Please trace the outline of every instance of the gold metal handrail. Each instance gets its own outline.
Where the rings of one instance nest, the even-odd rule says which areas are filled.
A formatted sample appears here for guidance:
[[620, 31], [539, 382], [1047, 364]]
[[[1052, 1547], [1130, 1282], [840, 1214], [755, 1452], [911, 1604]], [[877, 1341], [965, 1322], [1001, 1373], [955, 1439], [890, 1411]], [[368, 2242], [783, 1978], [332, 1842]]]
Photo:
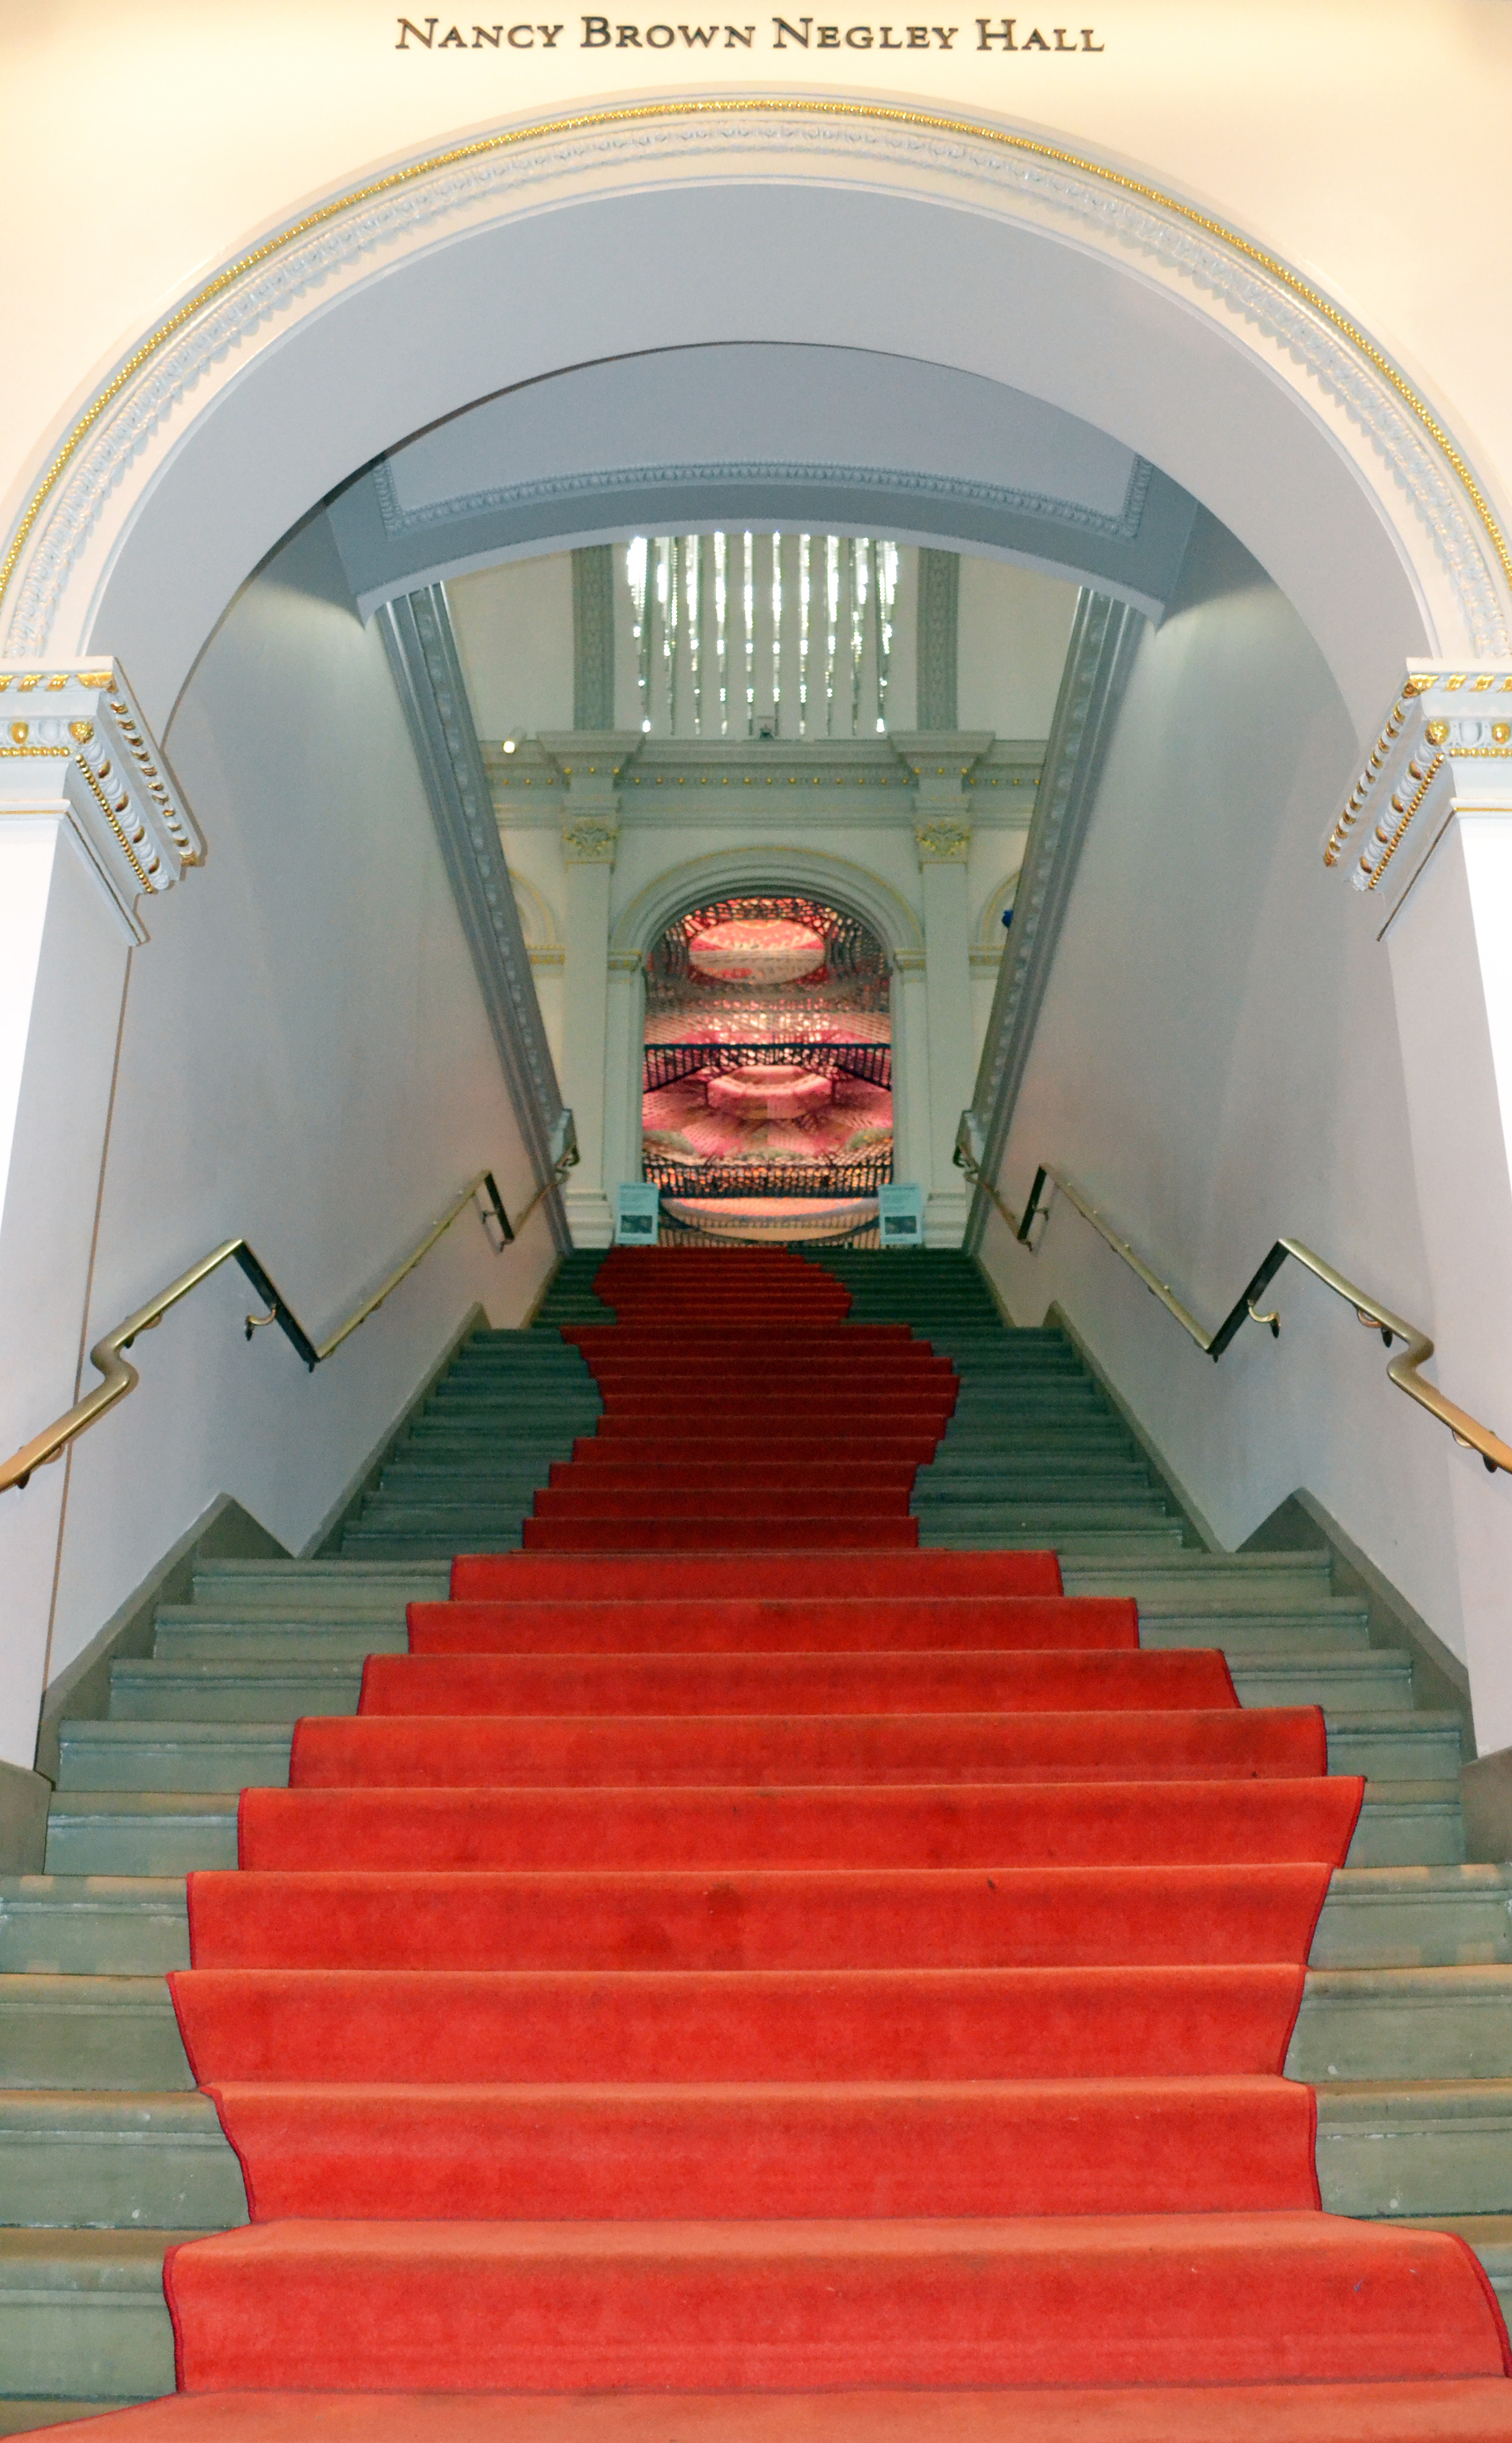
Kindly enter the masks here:
[[1435, 1353], [1431, 1337], [1367, 1295], [1302, 1242], [1291, 1238], [1277, 1239], [1225, 1319], [1208, 1333], [1171, 1289], [1067, 1177], [1043, 1165], [1037, 1171], [1023, 1217], [1015, 1217], [963, 1147], [956, 1152], [959, 1165], [996, 1207], [1021, 1243], [1036, 1253], [1028, 1233], [1045, 1207], [1042, 1202], [1046, 1182], [1066, 1198], [1207, 1355], [1219, 1361], [1246, 1320], [1254, 1321], [1280, 1337], [1281, 1318], [1274, 1311], [1262, 1311], [1257, 1303], [1289, 1257], [1352, 1307], [1363, 1327], [1379, 1332], [1385, 1349], [1401, 1340], [1404, 1349], [1387, 1367], [1388, 1379], [1445, 1425], [1459, 1445], [1479, 1453], [1488, 1472], [1512, 1472], [1512, 1446], [1422, 1379], [1420, 1369]]
[[239, 1238], [224, 1241], [92, 1347], [89, 1360], [103, 1379], [83, 1399], [0, 1465], [0, 1491], [24, 1488], [35, 1468], [58, 1459], [70, 1443], [137, 1387], [140, 1376], [124, 1355], [139, 1333], [157, 1327], [171, 1310], [226, 1263], [235, 1261], [267, 1307], [266, 1313], [246, 1316], [246, 1338], [270, 1324], [279, 1327], [310, 1370], [332, 1355], [353, 1332], [383, 1304], [474, 1200], [484, 1196], [502, 1235], [497, 1252], [509, 1243], [569, 1166], [570, 1155], [558, 1165], [516, 1223], [511, 1225], [491, 1170], [482, 1171], [461, 1191], [411, 1254], [335, 1332], [319, 1344], [312, 1340], [247, 1240]]

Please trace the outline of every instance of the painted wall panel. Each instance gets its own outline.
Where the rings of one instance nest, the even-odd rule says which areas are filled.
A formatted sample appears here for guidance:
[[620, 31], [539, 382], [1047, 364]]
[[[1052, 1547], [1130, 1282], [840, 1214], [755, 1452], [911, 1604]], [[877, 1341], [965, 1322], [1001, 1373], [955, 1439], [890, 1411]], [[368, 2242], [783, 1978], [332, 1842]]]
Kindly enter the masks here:
[[[1296, 1235], [1402, 1313], [1435, 1329], [1389, 962], [1355, 895], [1322, 866], [1318, 810], [1337, 797], [1354, 760], [1350, 720], [1318, 655], [1290, 607], [1244, 552], [1208, 522], [1194, 544], [1188, 593], [1161, 630], [1147, 632], [1115, 737], [1010, 1135], [1002, 1185], [1016, 1211], [1041, 1161], [1066, 1170], [1209, 1327], [1225, 1313], [1275, 1237]], [[1292, 1267], [1276, 1283], [1282, 1340], [1248, 1326], [1216, 1368], [1063, 1202], [1033, 1258], [994, 1220], [985, 1254], [1017, 1320], [1034, 1323], [1059, 1302], [1226, 1546], [1236, 1547], [1298, 1486], [1309, 1488], [1457, 1653], [1466, 1651], [1450, 1484], [1478, 1465], [1385, 1381], [1385, 1354], [1344, 1305]], [[1442, 1342], [1439, 1379], [1453, 1388], [1457, 1350], [1452, 1332]]]
[[[151, 909], [152, 941], [134, 954], [89, 1304], [90, 1339], [222, 1239], [244, 1231], [313, 1334], [326, 1334], [383, 1277], [472, 1173], [491, 1163], [512, 1212], [527, 1203], [532, 1185], [378, 636], [353, 616], [323, 522], [316, 521], [244, 592], [209, 645], [183, 698], [167, 747], [210, 844], [205, 869]], [[142, 1388], [76, 1448], [61, 1552], [47, 1676], [55, 1675], [217, 1493], [229, 1491], [290, 1549], [303, 1547], [476, 1301], [501, 1325], [522, 1316], [551, 1256], [543, 1218], [501, 1258], [468, 1215], [387, 1307], [312, 1377], [275, 1331], [245, 1340], [246, 1283], [229, 1271], [138, 1345]], [[35, 1641], [31, 1612], [9, 1630]]]

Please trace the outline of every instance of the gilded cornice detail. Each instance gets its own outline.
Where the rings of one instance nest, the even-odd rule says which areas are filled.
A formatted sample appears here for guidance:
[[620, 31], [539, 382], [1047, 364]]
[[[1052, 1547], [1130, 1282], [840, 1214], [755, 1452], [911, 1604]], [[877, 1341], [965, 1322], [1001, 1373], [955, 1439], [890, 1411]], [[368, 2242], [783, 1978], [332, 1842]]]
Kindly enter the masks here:
[[[1354, 890], [1371, 895], [1389, 881], [1404, 880], [1403, 897], [1454, 812], [1512, 811], [1512, 665], [1504, 663], [1482, 670], [1415, 664], [1409, 669], [1362, 769], [1322, 848], [1324, 866], [1348, 865]], [[1418, 861], [1410, 879], [1395, 862], [1405, 848]]]
[[134, 909], [138, 897], [164, 893], [204, 858], [204, 842], [118, 664], [96, 661], [82, 670], [16, 663], [0, 667], [0, 813], [25, 811], [36, 805], [65, 803], [74, 829], [138, 941], [147, 938]]
[[550, 181], [630, 169], [654, 175], [673, 161], [683, 174], [708, 175], [719, 156], [777, 171], [804, 164], [931, 183], [1017, 220], [1040, 216], [1075, 230], [1079, 244], [1142, 256], [1178, 279], [1210, 315], [1213, 302], [1249, 330], [1253, 353], [1294, 360], [1366, 436], [1411, 504], [1459, 598], [1475, 654], [1490, 659], [1508, 652], [1512, 552], [1472, 468], [1444, 423], [1390, 357], [1326, 294], [1265, 248], [1183, 199], [1089, 157], [1017, 131], [903, 107], [798, 97], [729, 96], [621, 106], [500, 131], [409, 163], [318, 206], [225, 267], [140, 340], [65, 434], [15, 526], [0, 566], [0, 601], [9, 598], [8, 650], [27, 657], [46, 654], [68, 572], [124, 470], [215, 368], [300, 306], [321, 310], [315, 292], [356, 266], [377, 270], [406, 248], [433, 245], [437, 225], [522, 200]]

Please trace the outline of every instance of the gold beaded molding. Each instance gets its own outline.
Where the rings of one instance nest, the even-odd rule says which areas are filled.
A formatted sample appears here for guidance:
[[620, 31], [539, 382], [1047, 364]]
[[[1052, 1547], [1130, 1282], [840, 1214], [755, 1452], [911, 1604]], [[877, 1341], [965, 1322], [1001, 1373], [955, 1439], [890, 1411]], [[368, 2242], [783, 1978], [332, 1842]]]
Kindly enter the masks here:
[[1434, 413], [1392, 362], [1337, 304], [1275, 256], [1219, 220], [1152, 185], [1061, 147], [980, 122], [894, 106], [795, 98], [752, 97], [647, 103], [583, 113], [502, 132], [433, 154], [336, 197], [233, 261], [147, 336], [89, 404], [59, 448], [16, 527], [0, 568], [1, 603], [38, 517], [82, 442], [138, 371], [205, 307], [296, 241], [341, 215], [446, 169], [542, 140], [672, 118], [768, 118], [784, 116], [897, 126], [980, 142], [1096, 178], [1108, 188], [1156, 206], [1261, 269], [1325, 321], [1392, 388], [1444, 459], [1473, 506], [1508, 586], [1512, 589], [1512, 551], [1474, 474]]

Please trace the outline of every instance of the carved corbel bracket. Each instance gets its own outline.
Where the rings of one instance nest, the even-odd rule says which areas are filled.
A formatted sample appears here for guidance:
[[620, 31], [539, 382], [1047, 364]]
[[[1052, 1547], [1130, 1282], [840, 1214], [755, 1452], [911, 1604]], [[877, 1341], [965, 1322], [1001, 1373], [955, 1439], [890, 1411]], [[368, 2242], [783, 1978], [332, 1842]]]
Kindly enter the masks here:
[[1323, 846], [1325, 866], [1350, 865], [1353, 888], [1367, 895], [1402, 877], [1406, 861], [1395, 863], [1405, 847], [1420, 863], [1449, 816], [1460, 809], [1504, 807], [1512, 798], [1512, 661], [1468, 670], [1419, 665], [1411, 667], [1374, 742], [1370, 756]]
[[141, 895], [161, 895], [204, 858], [204, 843], [118, 664], [98, 658], [79, 670], [23, 661], [0, 665], [0, 812], [18, 812], [43, 804], [65, 806], [72, 827], [136, 940], [147, 939], [135, 909]]
[[618, 847], [620, 777], [642, 742], [639, 732], [577, 731], [541, 735], [538, 743], [558, 769], [565, 791], [562, 826], [562, 852], [567, 864], [614, 864]]
[[968, 786], [975, 767], [994, 743], [993, 734], [952, 731], [893, 733], [890, 742], [905, 766], [914, 794], [915, 841], [921, 867], [933, 863], [965, 863], [968, 857], [971, 834], [971, 808]]

